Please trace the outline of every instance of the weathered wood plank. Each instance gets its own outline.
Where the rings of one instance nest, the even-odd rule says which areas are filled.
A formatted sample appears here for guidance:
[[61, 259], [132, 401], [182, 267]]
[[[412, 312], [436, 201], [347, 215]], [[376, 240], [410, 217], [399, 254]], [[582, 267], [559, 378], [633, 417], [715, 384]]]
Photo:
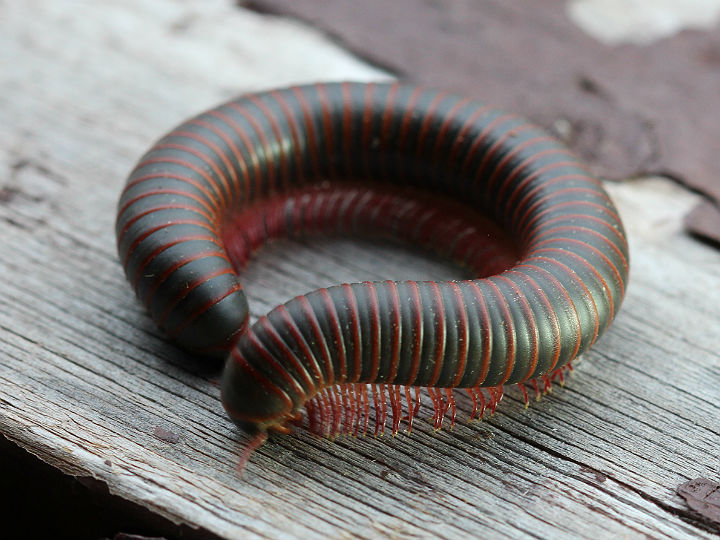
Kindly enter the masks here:
[[[0, 432], [64, 471], [98, 478], [117, 494], [173, 519], [230, 537], [426, 537], [597, 538], [602, 537], [709, 538], [714, 535], [696, 524], [674, 488], [692, 477], [718, 478], [720, 355], [718, 284], [720, 255], [680, 234], [681, 215], [698, 199], [663, 181], [646, 181], [610, 186], [630, 229], [633, 271], [627, 301], [612, 330], [580, 364], [568, 384], [525, 411], [518, 394], [511, 393], [490, 420], [434, 434], [429, 422], [420, 422], [410, 436], [324, 441], [302, 434], [274, 439], [254, 455], [241, 481], [233, 473], [242, 438], [222, 413], [215, 382], [219, 369], [202, 365], [167, 344], [134, 299], [116, 259], [113, 236], [114, 206], [126, 173], [151, 140], [188, 115], [240, 91], [315, 79], [380, 77], [300, 25], [243, 12], [227, 2], [43, 2], [1, 3], [0, 78], [0, 272], [4, 275], [0, 306]], [[295, 294], [330, 283], [363, 279], [464, 277], [456, 267], [394, 246], [364, 242], [319, 240], [283, 242], [262, 251], [245, 276], [254, 317]], [[176, 445], [152, 435], [158, 426], [179, 435]], [[461, 399], [461, 414], [467, 415], [470, 403]]]

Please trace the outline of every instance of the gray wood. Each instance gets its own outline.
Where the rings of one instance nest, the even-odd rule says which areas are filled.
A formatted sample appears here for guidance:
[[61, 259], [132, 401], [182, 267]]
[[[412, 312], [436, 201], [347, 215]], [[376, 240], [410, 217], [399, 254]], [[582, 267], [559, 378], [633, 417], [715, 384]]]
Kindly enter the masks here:
[[[204, 366], [167, 343], [132, 296], [116, 257], [113, 234], [114, 206], [129, 168], [152, 140], [183, 118], [241, 91], [316, 79], [381, 77], [311, 31], [294, 23], [243, 12], [227, 1], [13, 2], [0, 0], [0, 325], [0, 433], [68, 473], [93, 477], [107, 484], [110, 491], [178, 522], [205, 528], [229, 538], [418, 537], [459, 538], [712, 538], [714, 534], [697, 523], [674, 488], [697, 476], [719, 479], [720, 297], [718, 291], [720, 254], [681, 235], [681, 217], [698, 199], [665, 181], [649, 180], [609, 186], [629, 227], [633, 275], [625, 304], [611, 330], [579, 364], [569, 382], [526, 410], [517, 392], [510, 392], [493, 418], [435, 434], [429, 421], [420, 421], [411, 436], [320, 440], [303, 433], [275, 438], [253, 456], [241, 480], [233, 471], [243, 439], [220, 408], [216, 368]], [[330, 283], [364, 279], [465, 277], [456, 267], [395, 246], [363, 242], [319, 240], [277, 243], [261, 252], [245, 273], [254, 317], [298, 293]], [[156, 435], [159, 427], [179, 435], [177, 444]], [[460, 418], [468, 417], [469, 403], [460, 399]]]

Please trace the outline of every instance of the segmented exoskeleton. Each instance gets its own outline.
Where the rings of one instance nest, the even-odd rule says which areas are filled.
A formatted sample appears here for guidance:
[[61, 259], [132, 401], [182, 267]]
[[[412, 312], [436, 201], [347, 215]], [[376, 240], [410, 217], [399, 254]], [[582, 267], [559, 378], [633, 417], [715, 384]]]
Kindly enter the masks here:
[[[454, 389], [466, 389], [478, 410], [497, 405], [504, 385], [527, 383], [547, 386], [609, 326], [623, 299], [628, 273], [628, 248], [621, 221], [602, 186], [568, 150], [545, 133], [521, 119], [467, 99], [402, 84], [335, 83], [311, 85], [247, 95], [188, 120], [158, 141], [134, 169], [120, 201], [117, 228], [119, 252], [130, 282], [158, 325], [182, 346], [207, 355], [230, 355], [222, 379], [224, 407], [237, 424], [260, 432], [283, 430], [306, 409], [311, 428], [319, 434], [366, 433], [371, 417], [375, 433], [384, 430], [389, 408], [394, 432], [398, 430], [404, 405], [410, 426], [419, 406], [419, 388], [427, 388], [435, 406], [436, 427], [449, 410], [454, 420]], [[318, 232], [386, 234], [432, 247], [472, 268], [478, 279], [442, 282], [386, 281], [335, 285], [294, 298], [247, 327], [248, 305], [237, 274], [255, 249], [273, 237]]]

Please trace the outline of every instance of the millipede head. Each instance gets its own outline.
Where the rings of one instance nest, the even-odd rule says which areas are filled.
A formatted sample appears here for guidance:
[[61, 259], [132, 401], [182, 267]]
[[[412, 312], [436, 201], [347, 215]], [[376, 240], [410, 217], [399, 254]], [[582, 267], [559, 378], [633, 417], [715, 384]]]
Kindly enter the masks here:
[[276, 386], [270, 387], [258, 381], [258, 374], [248, 364], [238, 360], [235, 351], [227, 360], [222, 379], [221, 388], [222, 403], [234, 423], [244, 431], [253, 434], [271, 431], [288, 432], [287, 424], [297, 419], [298, 412], [294, 410], [293, 404], [284, 392]]

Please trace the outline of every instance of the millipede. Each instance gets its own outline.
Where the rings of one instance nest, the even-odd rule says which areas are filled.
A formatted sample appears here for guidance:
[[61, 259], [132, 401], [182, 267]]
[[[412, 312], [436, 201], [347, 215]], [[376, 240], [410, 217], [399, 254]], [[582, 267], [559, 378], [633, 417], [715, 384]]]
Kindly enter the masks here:
[[[390, 417], [393, 435], [405, 421], [409, 433], [420, 406], [421, 390], [428, 393], [434, 408], [434, 428], [455, 422], [457, 392], [462, 390], [474, 404], [471, 419], [497, 407], [506, 385], [517, 385], [528, 404], [528, 389], [539, 395], [556, 379], [562, 381], [573, 360], [595, 342], [615, 317], [624, 296], [629, 267], [628, 246], [621, 219], [601, 184], [564, 145], [521, 118], [468, 99], [407, 84], [346, 82], [308, 85], [244, 95], [186, 121], [159, 140], [135, 166], [120, 199], [116, 227], [119, 254], [129, 282], [157, 325], [180, 346], [197, 354], [227, 358], [221, 384], [222, 402], [230, 418], [241, 428], [254, 434], [242, 461], [273, 432], [287, 433], [302, 420], [312, 432], [323, 436], [383, 434]], [[465, 266], [475, 278], [452, 281], [380, 281], [332, 285], [289, 300], [249, 325], [248, 303], [238, 275], [256, 250], [271, 239], [306, 234], [374, 235], [394, 238], [429, 248]]]

